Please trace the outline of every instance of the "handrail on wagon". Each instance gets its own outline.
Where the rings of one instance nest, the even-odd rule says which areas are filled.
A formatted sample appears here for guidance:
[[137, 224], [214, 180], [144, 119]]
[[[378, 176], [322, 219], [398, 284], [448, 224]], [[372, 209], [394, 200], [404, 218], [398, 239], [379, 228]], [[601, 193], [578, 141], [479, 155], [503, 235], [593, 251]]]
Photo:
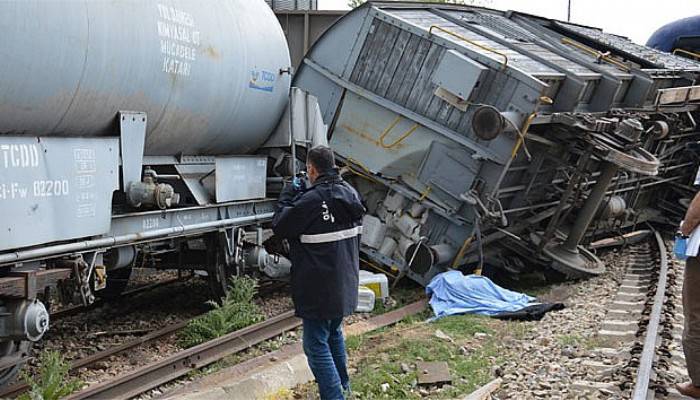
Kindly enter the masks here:
[[403, 118], [399, 115], [395, 119], [381, 134], [379, 137], [379, 143], [383, 149], [391, 149], [397, 146], [406, 139], [414, 133], [420, 126], [420, 125], [416, 123], [405, 132], [398, 137], [393, 143], [387, 144], [385, 142], [386, 137], [391, 133], [396, 126]]
[[457, 33], [442, 27], [438, 25], [431, 25], [428, 31], [429, 34], [433, 34], [433, 29], [436, 29], [459, 39], [486, 51], [497, 54], [503, 58], [502, 66], [502, 70], [505, 70], [507, 68], [508, 60], [508, 56], [504, 53], [469, 39]]
[[700, 60], [700, 53], [695, 52], [683, 49], [678, 48], [673, 50], [672, 54], [675, 55], [678, 53], [686, 54], [699, 60]]
[[561, 43], [572, 46], [576, 48], [592, 55], [598, 60], [602, 60], [614, 65], [628, 73], [631, 69], [629, 66], [611, 57], [610, 56], [609, 52], [602, 52], [565, 37], [561, 39]]

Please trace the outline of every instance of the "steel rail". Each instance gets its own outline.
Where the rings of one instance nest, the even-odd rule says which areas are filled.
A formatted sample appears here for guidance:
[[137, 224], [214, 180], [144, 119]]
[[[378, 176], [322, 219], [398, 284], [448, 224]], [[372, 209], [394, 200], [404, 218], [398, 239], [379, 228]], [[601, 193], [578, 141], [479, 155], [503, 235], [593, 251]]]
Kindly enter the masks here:
[[[163, 337], [169, 335], [185, 326], [187, 321], [170, 325], [160, 330], [151, 332], [134, 340], [110, 348], [87, 357], [72, 362], [70, 366], [70, 371], [74, 371], [80, 368], [104, 359], [132, 348]], [[51, 314], [51, 319], [58, 320], [94, 309], [104, 304], [106, 300], [98, 299], [97, 301], [87, 306], [80, 305], [60, 310]], [[116, 298], [122, 298], [152, 290], [159, 287], [179, 282], [185, 282], [187, 279], [179, 278], [168, 280], [142, 286], [124, 292]], [[29, 385], [22, 380], [12, 385], [0, 388], [0, 398], [14, 397], [19, 395], [29, 389]]]
[[[99, 361], [104, 360], [112, 356], [142, 345], [171, 335], [183, 328], [193, 319], [206, 314], [205, 313], [186, 320], [172, 324], [158, 330], [153, 331], [135, 339], [93, 354], [87, 357], [76, 360], [71, 362], [70, 369], [72, 373], [80, 368], [91, 365]], [[14, 397], [26, 391], [30, 387], [24, 382], [20, 382], [14, 385], [0, 389], [0, 398]], [[260, 288], [259, 295], [263, 296], [274, 292], [286, 286], [285, 284], [273, 284]], [[134, 294], [160, 285], [152, 284], [129, 291], [128, 294]], [[166, 284], [185, 280], [178, 279], [160, 282], [160, 284]], [[120, 296], [121, 297], [127, 296], [127, 291]], [[75, 312], [72, 308], [68, 311]], [[84, 309], [82, 306], [78, 308]]]
[[[73, 400], [93, 398], [106, 399], [129, 399], [219, 360], [277, 336], [301, 325], [301, 320], [294, 316], [294, 312], [290, 311], [262, 322], [183, 351], [151, 364], [142, 367], [127, 374], [91, 387], [67, 397], [66, 400]], [[426, 303], [423, 299], [400, 308], [347, 327], [346, 334], [354, 335], [377, 329], [394, 324], [407, 316], [421, 312], [425, 309]], [[236, 367], [246, 368], [247, 361]]]
[[[60, 309], [50, 314], [53, 321], [58, 320], [84, 312], [86, 312], [100, 306], [113, 299], [106, 300], [98, 297], [94, 303], [87, 305], [78, 305]], [[132, 296], [143, 292], [147, 292], [155, 289], [159, 287], [165, 286], [180, 282], [185, 282], [192, 277], [188, 276], [180, 278], [180, 277], [136, 287], [125, 291], [117, 296], [116, 296], [114, 300]]]
[[[170, 335], [186, 326], [189, 321], [181, 321], [181, 322], [169, 325], [160, 330], [152, 332], [133, 340], [114, 347], [109, 348], [103, 351], [95, 353], [87, 357], [76, 360], [70, 364], [70, 371], [74, 371], [80, 368], [90, 365], [114, 355], [118, 354], [133, 348], [144, 344]], [[29, 385], [23, 382], [1, 389], [0, 391], [0, 398], [14, 397], [19, 395], [29, 389]]]
[[658, 232], [654, 231], [655, 236], [659, 251], [660, 265], [659, 276], [653, 304], [646, 332], [642, 353], [639, 362], [635, 385], [632, 398], [634, 400], [647, 400], [654, 360], [656, 353], [658, 336], [665, 296], [668, 271], [668, 261], [665, 244], [661, 236]]
[[93, 386], [67, 397], [72, 400], [93, 398], [114, 399], [128, 399], [217, 361], [227, 356], [244, 350], [300, 326], [301, 320], [294, 316], [294, 312], [290, 311], [262, 322], [175, 354], [157, 362], [141, 367], [127, 374]]

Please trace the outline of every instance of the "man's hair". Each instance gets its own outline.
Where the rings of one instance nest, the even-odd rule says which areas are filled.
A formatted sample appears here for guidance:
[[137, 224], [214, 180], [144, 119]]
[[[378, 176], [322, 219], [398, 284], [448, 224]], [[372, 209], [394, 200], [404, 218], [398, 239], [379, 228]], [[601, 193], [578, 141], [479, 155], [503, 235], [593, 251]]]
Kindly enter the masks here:
[[321, 173], [326, 172], [334, 168], [335, 168], [335, 161], [333, 151], [329, 147], [320, 145], [309, 150], [307, 154], [307, 161], [312, 165]]

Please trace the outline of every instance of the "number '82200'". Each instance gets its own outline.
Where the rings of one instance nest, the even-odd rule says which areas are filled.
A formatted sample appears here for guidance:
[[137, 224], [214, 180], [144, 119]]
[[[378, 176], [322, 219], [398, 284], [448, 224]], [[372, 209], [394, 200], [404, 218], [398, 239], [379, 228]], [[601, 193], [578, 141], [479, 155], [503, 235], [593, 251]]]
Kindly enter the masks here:
[[33, 182], [33, 193], [35, 197], [48, 197], [67, 196], [69, 193], [69, 184], [68, 180], [38, 180]]

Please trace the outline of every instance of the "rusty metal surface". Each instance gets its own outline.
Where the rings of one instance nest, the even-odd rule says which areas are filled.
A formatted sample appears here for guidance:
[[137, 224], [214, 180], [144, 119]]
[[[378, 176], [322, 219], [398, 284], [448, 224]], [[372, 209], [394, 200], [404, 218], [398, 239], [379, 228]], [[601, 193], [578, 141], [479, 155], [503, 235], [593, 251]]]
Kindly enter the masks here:
[[295, 317], [293, 311], [288, 312], [214, 340], [183, 351], [152, 364], [139, 368], [131, 373], [94, 386], [67, 397], [72, 400], [94, 398], [127, 399], [163, 384], [204, 366], [208, 365], [229, 355], [239, 352], [278, 335], [286, 331], [294, 329], [301, 324], [301, 320]]
[[[186, 326], [189, 320], [185, 320], [165, 327], [124, 343], [93, 354], [87, 357], [71, 362], [70, 371], [74, 371], [128, 350], [139, 346], [168, 336], [178, 331]], [[146, 285], [125, 292], [118, 298], [122, 298], [155, 289], [154, 288], [184, 281], [186, 279], [178, 278], [173, 279]], [[29, 387], [26, 383], [21, 382], [14, 385], [0, 389], [0, 398], [13, 397], [25, 392]], [[68, 309], [60, 313], [54, 313], [51, 317], [65, 317], [104, 304], [103, 299], [88, 307], [80, 306]], [[277, 291], [285, 287], [286, 284], [277, 282], [260, 288], [260, 294], [263, 295]]]
[[[186, 326], [189, 321], [182, 321], [182, 322], [170, 325], [160, 330], [152, 332], [136, 339], [94, 354], [71, 363], [70, 370], [74, 371], [80, 368], [93, 364], [98, 361], [105, 359], [111, 356], [125, 351], [151, 341], [170, 335]], [[22, 382], [12, 386], [0, 389], [0, 398], [13, 397], [25, 392], [29, 387], [26, 383]]]
[[452, 378], [450, 372], [447, 362], [441, 361], [439, 362], [417, 362], [416, 365], [418, 383], [426, 385], [428, 384], [445, 383], [451, 382]]
[[[209, 375], [189, 384], [185, 387], [168, 392], [157, 398], [177, 398], [191, 392], [201, 391], [213, 386], [221, 385], [222, 381], [241, 378], [253, 371], [270, 364], [271, 360], [283, 361], [291, 358], [303, 352], [301, 342], [296, 342], [284, 346], [278, 350], [243, 362], [225, 369], [215, 374]], [[425, 310], [427, 306], [427, 300], [420, 300], [390, 312], [373, 317], [368, 320], [358, 322], [344, 328], [346, 336], [359, 335], [394, 324], [409, 316], [417, 314]]]
[[[68, 278], [72, 274], [72, 269], [59, 268], [61, 269], [53, 269], [38, 271], [32, 275], [22, 276], [13, 276], [0, 278], [0, 292], [3, 296], [21, 298], [34, 298], [27, 293], [40, 291], [49, 286], [54, 286], [57, 281]], [[33, 280], [33, 283], [29, 282]], [[33, 284], [33, 290], [31, 287]]]

